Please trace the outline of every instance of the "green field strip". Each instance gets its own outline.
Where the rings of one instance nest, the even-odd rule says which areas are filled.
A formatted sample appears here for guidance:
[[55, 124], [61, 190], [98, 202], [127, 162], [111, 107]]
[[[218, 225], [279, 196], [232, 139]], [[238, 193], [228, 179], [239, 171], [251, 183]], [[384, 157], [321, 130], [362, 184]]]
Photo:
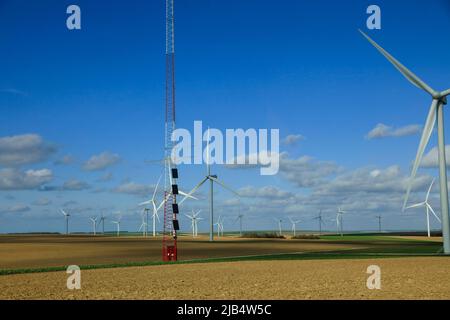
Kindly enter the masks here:
[[[416, 257], [450, 257], [438, 253], [440, 247], [436, 246], [427, 250], [419, 250], [422, 252], [418, 252], [417, 247], [401, 252], [406, 248], [378, 248], [356, 249], [350, 249], [337, 251], [317, 252], [308, 252], [286, 253], [258, 255], [252, 255], [214, 258], [185, 260], [174, 262], [151, 261], [108, 264], [82, 265], [79, 266], [81, 270], [87, 270], [134, 267], [189, 264], [206, 263], [231, 262], [250, 261], [298, 260], [319, 260], [342, 259], [360, 259]], [[0, 276], [8, 275], [34, 273], [55, 272], [65, 271], [68, 266], [57, 266], [53, 267], [34, 268], [12, 269], [0, 269]], [[415, 252], [411, 252], [414, 248]], [[391, 250], [383, 251], [387, 249]]]

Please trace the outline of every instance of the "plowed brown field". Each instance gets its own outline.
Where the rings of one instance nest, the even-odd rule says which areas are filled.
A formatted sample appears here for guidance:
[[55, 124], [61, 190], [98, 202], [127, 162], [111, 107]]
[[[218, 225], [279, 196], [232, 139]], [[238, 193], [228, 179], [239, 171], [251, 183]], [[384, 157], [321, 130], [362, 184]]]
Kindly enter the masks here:
[[[63, 272], [57, 272], [0, 276], [0, 299], [7, 299], [450, 299], [450, 283], [449, 279], [450, 259], [443, 257], [422, 257], [420, 258], [407, 258], [364, 260], [263, 261], [237, 262], [137, 267], [110, 269], [84, 270], [81, 274], [82, 289], [74, 291], [66, 289], [66, 280], [68, 275]], [[373, 264], [381, 267], [381, 290], [370, 290], [366, 289], [367, 267]]]

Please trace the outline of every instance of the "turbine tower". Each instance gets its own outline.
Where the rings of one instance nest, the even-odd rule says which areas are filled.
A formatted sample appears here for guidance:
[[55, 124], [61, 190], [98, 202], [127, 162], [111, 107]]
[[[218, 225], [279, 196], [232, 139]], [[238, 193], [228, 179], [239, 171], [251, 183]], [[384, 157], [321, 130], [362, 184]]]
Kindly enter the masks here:
[[433, 89], [417, 76], [403, 65], [368, 36], [360, 30], [359, 30], [366, 39], [412, 84], [426, 92], [432, 97], [432, 101], [424, 127], [409, 181], [403, 206], [403, 210], [405, 210], [413, 182], [417, 172], [418, 168], [422, 161], [423, 154], [432, 134], [436, 122], [437, 122], [438, 144], [438, 154], [440, 185], [440, 195], [442, 222], [442, 227], [444, 254], [450, 255], [450, 224], [447, 179], [444, 131], [444, 125], [443, 108], [447, 103], [447, 96], [450, 95], [450, 89], [440, 92]]
[[244, 215], [240, 213], [237, 217], [236, 222], [239, 221], [239, 225], [240, 229], [239, 231], [241, 238], [242, 236], [242, 220], [244, 216]]

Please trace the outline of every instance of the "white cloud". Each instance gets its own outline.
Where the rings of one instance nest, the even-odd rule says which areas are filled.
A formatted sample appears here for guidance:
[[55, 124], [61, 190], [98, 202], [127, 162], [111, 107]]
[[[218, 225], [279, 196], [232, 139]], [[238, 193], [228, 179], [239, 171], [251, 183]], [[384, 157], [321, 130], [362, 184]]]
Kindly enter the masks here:
[[42, 137], [36, 134], [26, 134], [22, 135], [10, 136], [0, 138], [0, 165], [7, 166], [16, 166], [46, 161], [52, 154], [56, 152], [57, 148], [53, 145], [43, 140]]
[[43, 186], [38, 190], [42, 191], [79, 191], [89, 189], [92, 187], [87, 183], [76, 179], [71, 179], [64, 182], [63, 185], [59, 186], [53, 186], [49, 185]]
[[401, 137], [405, 136], [414, 135], [421, 132], [422, 126], [414, 124], [401, 127], [397, 128], [394, 128], [381, 123], [379, 123], [366, 135], [366, 139], [370, 140], [372, 139], [376, 139], [388, 137]]
[[16, 169], [8, 168], [4, 169], [0, 169], [0, 190], [19, 190], [36, 189], [44, 184], [49, 182], [53, 179], [53, 175], [51, 170], [47, 169], [35, 170], [28, 170], [24, 172], [20, 171]]
[[20, 213], [30, 211], [30, 207], [26, 205], [22, 204], [17, 204], [10, 207], [2, 208], [0, 208], [0, 213], [4, 214], [5, 213]]
[[255, 198], [278, 199], [284, 199], [292, 197], [294, 195], [290, 192], [284, 191], [276, 187], [270, 186], [266, 186], [258, 188], [252, 187], [253, 186], [248, 186], [238, 190], [238, 194], [242, 197]]
[[90, 185], [87, 183], [76, 179], [72, 179], [65, 182], [64, 183], [62, 187], [62, 190], [67, 191], [78, 191], [88, 189], [90, 188]]
[[289, 145], [287, 146], [295, 145], [300, 141], [302, 141], [306, 139], [303, 135], [299, 134], [292, 134], [287, 136], [282, 140], [283, 145]]
[[[438, 161], [438, 148], [434, 147], [427, 153], [423, 156], [421, 164], [422, 167], [429, 168], [437, 167], [439, 166]], [[446, 145], [445, 147], [446, 161], [447, 165], [450, 165], [450, 145]]]
[[153, 192], [153, 188], [152, 186], [140, 184], [132, 182], [126, 182], [111, 190], [115, 193], [119, 193], [135, 195], [142, 196], [149, 195]]
[[94, 155], [89, 159], [87, 160], [83, 166], [83, 169], [89, 171], [93, 171], [102, 170], [111, 166], [118, 163], [120, 159], [119, 155], [108, 152], [104, 152], [98, 155]]
[[309, 156], [302, 156], [296, 159], [289, 158], [287, 153], [282, 153], [280, 159], [280, 171], [283, 177], [301, 187], [312, 187], [321, 183], [327, 178], [334, 174], [338, 173], [340, 169], [334, 162], [326, 161], [319, 161]]

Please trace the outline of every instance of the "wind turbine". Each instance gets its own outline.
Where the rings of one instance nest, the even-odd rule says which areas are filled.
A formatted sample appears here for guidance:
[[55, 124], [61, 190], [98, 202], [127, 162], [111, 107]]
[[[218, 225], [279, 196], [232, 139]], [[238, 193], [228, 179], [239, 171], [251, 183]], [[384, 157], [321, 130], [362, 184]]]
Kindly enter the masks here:
[[217, 225], [217, 235], [218, 237], [222, 236], [223, 238], [223, 218], [219, 215], [218, 219], [216, 223], [213, 225]]
[[281, 219], [274, 218], [274, 220], [278, 223], [279, 235], [280, 236], [282, 236], [282, 219], [280, 218]]
[[320, 209], [319, 214], [318, 216], [314, 218], [314, 220], [318, 220], [319, 224], [319, 235], [321, 235], [322, 231], [323, 218], [322, 217], [322, 209], [321, 211]]
[[191, 221], [192, 236], [195, 237], [198, 235], [198, 221], [203, 219], [199, 217], [198, 216], [201, 211], [202, 210], [199, 210], [195, 213], [193, 209], [191, 215], [185, 214], [185, 216], [189, 218]]
[[120, 214], [117, 220], [118, 221], [111, 221], [112, 223], [117, 225], [117, 237], [121, 236], [120, 235], [120, 227], [121, 217]]
[[378, 219], [379, 228], [379, 232], [381, 232], [381, 223], [382, 217], [383, 216], [379, 215], [375, 217]]
[[62, 209], [60, 209], [61, 213], [64, 215], [66, 224], [66, 235], [70, 234], [69, 233], [69, 220], [70, 214], [65, 211]]
[[439, 166], [440, 188], [440, 195], [444, 254], [450, 254], [450, 228], [449, 209], [448, 194], [445, 150], [444, 127], [443, 107], [447, 104], [447, 96], [450, 95], [450, 89], [440, 92], [436, 91], [429, 86], [417, 76], [403, 65], [363, 32], [360, 30], [363, 35], [385, 58], [389, 60], [405, 78], [417, 87], [428, 93], [432, 97], [432, 101], [424, 127], [419, 145], [409, 181], [403, 206], [403, 210], [405, 210], [409, 196], [418, 168], [421, 163], [424, 151], [430, 139], [436, 121], [437, 122], [438, 140], [438, 156]]
[[96, 235], [96, 231], [97, 217], [93, 217], [89, 218], [93, 224], [93, 232], [94, 236]]
[[296, 235], [296, 225], [302, 221], [300, 220], [293, 220], [290, 216], [289, 219], [292, 225], [293, 236], [295, 237]]
[[144, 208], [141, 213], [142, 223], [138, 231], [140, 232], [142, 229], [143, 235], [143, 237], [147, 237], [148, 230], [147, 225], [148, 227], [147, 216], [148, 218], [147, 210], [148, 209]]
[[341, 236], [343, 236], [343, 214], [347, 213], [346, 212], [342, 210], [340, 209], [342, 208], [338, 208], [338, 210], [336, 216], [337, 230], [338, 234], [340, 231]]
[[[211, 172], [209, 148], [210, 132], [208, 128], [208, 142], [206, 150], [206, 161], [207, 173], [206, 177], [191, 190], [188, 194], [188, 196], [192, 195], [195, 191], [201, 187], [205, 182], [209, 181], [210, 183], [209, 197], [210, 207], [210, 237], [209, 241], [214, 241], [214, 224], [213, 220], [214, 216], [214, 207], [213, 194], [214, 182], [220, 185], [224, 188], [228, 190], [239, 197], [238, 193], [218, 179], [218, 175], [212, 175]], [[186, 198], [186, 197], [179, 202], [182, 203]]]
[[104, 227], [104, 223], [106, 219], [106, 218], [103, 213], [102, 211], [102, 213], [99, 221], [99, 225], [101, 221], [102, 225], [102, 232], [103, 234], [105, 233], [104, 229], [105, 231]]
[[236, 218], [235, 222], [239, 221], [240, 229], [240, 236], [242, 236], [242, 220], [244, 216], [243, 214], [239, 214], [237, 217], [237, 220]]
[[[162, 206], [166, 199], [157, 207], [155, 198], [162, 175], [161, 175], [158, 180], [153, 193], [152, 198], [146, 201], [139, 204], [139, 206], [145, 206], [151, 204], [153, 209], [152, 219], [153, 221], [153, 237], [157, 236], [156, 235], [156, 220], [160, 221], [158, 213], [159, 210]], [[147, 220], [148, 220], [148, 211], [147, 209], [144, 209], [146, 213], [147, 217]], [[147, 222], [146, 229], [147, 227], [148, 228], [148, 222]]]
[[428, 201], [431, 190], [435, 180], [433, 178], [433, 180], [430, 185], [428, 191], [426, 195], [425, 201], [410, 206], [405, 209], [407, 209], [419, 207], [423, 207], [422, 206], [426, 208], [426, 212], [427, 226], [428, 237], [430, 237], [430, 217], [429, 212], [431, 211], [432, 213], [439, 222], [441, 222], [441, 221], [432, 208]]

